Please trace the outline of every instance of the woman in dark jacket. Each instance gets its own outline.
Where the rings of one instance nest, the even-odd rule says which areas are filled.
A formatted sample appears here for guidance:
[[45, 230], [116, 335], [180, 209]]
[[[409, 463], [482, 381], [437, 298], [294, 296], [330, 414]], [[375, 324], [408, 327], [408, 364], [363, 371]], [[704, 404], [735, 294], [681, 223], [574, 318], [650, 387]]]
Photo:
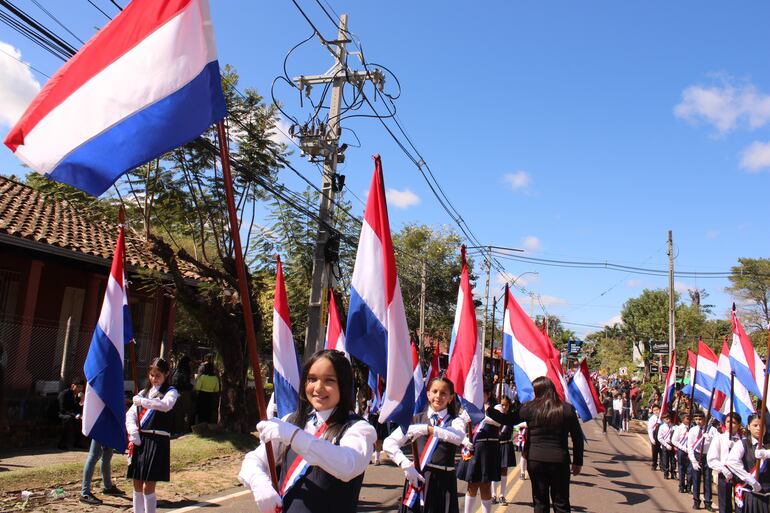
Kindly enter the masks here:
[[[534, 399], [523, 405], [520, 411], [521, 420], [527, 422], [527, 437], [524, 450], [531, 482], [535, 513], [550, 513], [552, 503], [554, 513], [563, 513], [570, 512], [569, 490], [570, 474], [579, 475], [583, 462], [584, 437], [574, 407], [562, 401], [557, 394], [553, 383], [548, 377], [540, 377], [533, 380]], [[567, 435], [572, 439], [573, 451], [571, 469]]]

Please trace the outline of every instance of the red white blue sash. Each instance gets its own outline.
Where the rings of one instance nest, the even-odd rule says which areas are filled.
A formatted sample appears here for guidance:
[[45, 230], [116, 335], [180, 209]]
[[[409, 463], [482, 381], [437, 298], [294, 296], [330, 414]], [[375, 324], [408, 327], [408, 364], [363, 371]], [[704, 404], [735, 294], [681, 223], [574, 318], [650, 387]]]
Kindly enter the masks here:
[[[440, 441], [435, 433], [429, 436], [424, 447], [420, 458], [418, 471], [422, 474], [425, 468], [430, 462], [433, 455]], [[424, 500], [423, 487], [415, 488], [410, 484], [404, 498], [403, 504], [409, 508], [413, 508], [419, 496], [421, 505], [424, 505]], [[443, 418], [438, 419], [434, 427], [442, 427], [448, 419], [450, 415], [446, 414]]]
[[[298, 482], [301, 477], [305, 475], [310, 467], [309, 463], [300, 455], [297, 455], [294, 460], [289, 466], [286, 472], [283, 483], [281, 485], [280, 494], [284, 498], [291, 488]], [[327, 429], [328, 425], [325, 421], [314, 434], [315, 438], [320, 438]]]

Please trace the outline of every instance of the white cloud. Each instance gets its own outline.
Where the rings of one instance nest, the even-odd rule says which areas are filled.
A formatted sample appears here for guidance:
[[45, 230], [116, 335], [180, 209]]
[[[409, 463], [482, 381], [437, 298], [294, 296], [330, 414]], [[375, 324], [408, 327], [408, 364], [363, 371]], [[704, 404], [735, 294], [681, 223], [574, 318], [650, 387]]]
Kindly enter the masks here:
[[719, 231], [714, 229], [709, 229], [706, 231], [706, 235], [707, 239], [712, 240], [716, 240], [719, 235]]
[[607, 326], [610, 327], [615, 325], [616, 324], [622, 324], [622, 318], [621, 314], [617, 314], [610, 319], [606, 321], [599, 323], [603, 326]]
[[565, 299], [554, 296], [543, 295], [539, 298], [543, 306], [565, 306], [570, 303]]
[[538, 237], [530, 235], [522, 239], [522, 244], [526, 250], [531, 251], [538, 251], [542, 249], [542, 245], [540, 240]]
[[405, 209], [418, 204], [421, 202], [420, 198], [408, 188], [402, 191], [395, 189], [389, 189], [385, 190], [387, 199], [389, 205], [392, 205], [398, 208]]
[[523, 274], [518, 275], [518, 277], [514, 276], [510, 273], [504, 275], [499, 273], [494, 277], [493, 285], [501, 289], [508, 281], [508, 279], [515, 279], [515, 285], [521, 287], [526, 287], [531, 284], [539, 281], [539, 275], [532, 272], [526, 272]]
[[750, 172], [757, 172], [763, 169], [770, 168], [770, 141], [764, 143], [757, 141], [755, 141], [743, 150], [741, 157], [740, 167]]
[[21, 57], [21, 51], [8, 44], [0, 41], [0, 80], [0, 126], [4, 125], [13, 126], [24, 111], [31, 100], [40, 89], [40, 85], [34, 78], [28, 65], [18, 61]]
[[284, 144], [288, 146], [292, 146], [293, 140], [288, 136], [290, 125], [285, 119], [279, 118], [276, 123], [276, 127], [273, 129], [269, 135], [270, 140], [278, 144]]
[[721, 135], [734, 130], [740, 121], [745, 122], [750, 129], [760, 128], [770, 122], [770, 95], [760, 93], [752, 83], [738, 83], [729, 76], [725, 76], [721, 78], [721, 84], [713, 87], [694, 85], [687, 87], [682, 93], [682, 101], [673, 109], [676, 117], [695, 123], [701, 121], [713, 125]]
[[632, 280], [628, 280], [625, 284], [626, 288], [637, 288], [641, 286], [642, 284], [642, 280], [636, 279], [630, 279]]
[[503, 178], [505, 182], [509, 184], [513, 190], [524, 190], [528, 188], [531, 183], [531, 178], [529, 174], [522, 170], [518, 170], [513, 173], [506, 173]]
[[674, 286], [675, 291], [681, 293], [679, 294], [684, 294], [688, 292], [690, 290], [695, 290], [695, 287], [691, 285], [681, 282], [675, 281]]

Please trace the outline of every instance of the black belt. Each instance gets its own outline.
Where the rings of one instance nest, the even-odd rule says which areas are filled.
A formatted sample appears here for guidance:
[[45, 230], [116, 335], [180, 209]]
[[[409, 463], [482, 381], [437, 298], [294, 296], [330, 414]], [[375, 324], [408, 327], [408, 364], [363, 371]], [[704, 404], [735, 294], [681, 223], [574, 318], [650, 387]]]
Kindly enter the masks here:
[[432, 464], [430, 463], [425, 466], [427, 467], [444, 471], [454, 471], [456, 467], [452, 466], [447, 466]]
[[485, 439], [480, 439], [474, 440], [474, 443], [481, 442], [486, 442], [490, 441], [499, 442], [501, 441], [497, 438], [483, 438]]

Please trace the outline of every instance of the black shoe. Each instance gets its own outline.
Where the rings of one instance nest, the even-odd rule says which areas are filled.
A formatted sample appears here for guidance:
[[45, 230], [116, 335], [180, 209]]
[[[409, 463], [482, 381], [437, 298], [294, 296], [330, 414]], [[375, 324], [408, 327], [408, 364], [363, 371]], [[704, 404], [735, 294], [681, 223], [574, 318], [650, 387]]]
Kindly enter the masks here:
[[125, 492], [113, 484], [110, 488], [104, 489], [103, 488], [102, 493], [106, 495], [119, 496], [125, 495]]
[[494, 496], [493, 495], [491, 500], [492, 504], [498, 504], [498, 498]]
[[711, 504], [712, 503], [707, 503], [705, 507], [705, 510], [710, 512], [714, 512], [715, 511]]
[[500, 496], [499, 498], [498, 496], [498, 503], [504, 505], [508, 505], [510, 504], [504, 496]]
[[664, 479], [666, 480], [670, 480], [671, 478], [669, 474], [668, 473], [664, 473]]
[[79, 501], [80, 499], [80, 502], [92, 505], [99, 505], [103, 504], [103, 501], [99, 499], [92, 494], [87, 494], [89, 495], [81, 495]]
[[680, 493], [686, 493], [686, 490], [683, 488], [679, 488], [678, 491]]
[[700, 503], [694, 503], [693, 505], [693, 509], [696, 510], [700, 510], [701, 508]]

